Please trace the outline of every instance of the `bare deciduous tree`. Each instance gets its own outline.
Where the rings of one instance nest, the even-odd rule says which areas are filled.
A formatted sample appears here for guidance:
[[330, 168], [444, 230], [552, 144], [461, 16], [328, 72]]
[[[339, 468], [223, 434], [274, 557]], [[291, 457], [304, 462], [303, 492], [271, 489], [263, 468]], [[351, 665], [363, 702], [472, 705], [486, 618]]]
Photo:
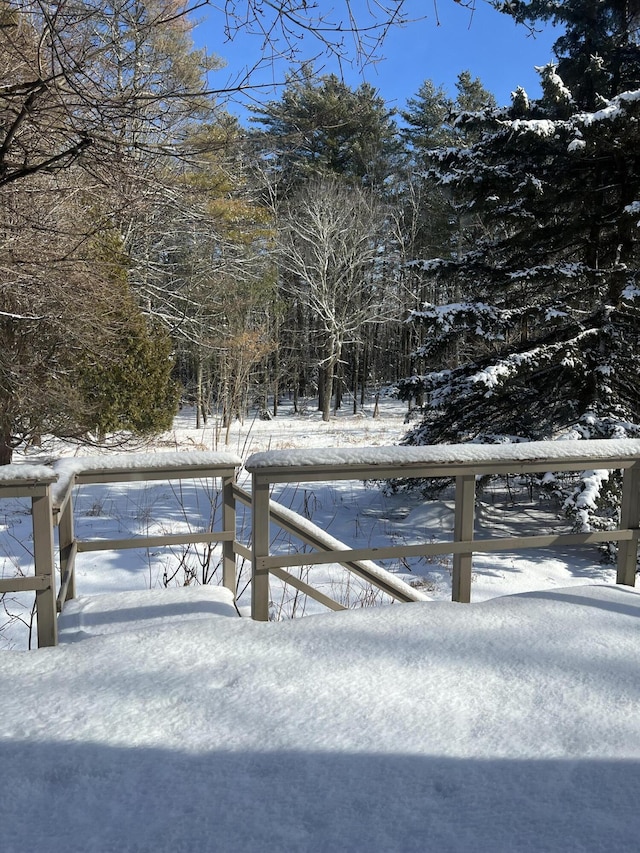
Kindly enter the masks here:
[[388, 320], [394, 312], [378, 263], [385, 219], [384, 210], [372, 192], [332, 177], [324, 177], [305, 185], [299, 193], [286, 203], [278, 218], [278, 235], [284, 286], [288, 296], [304, 304], [315, 320], [318, 340], [319, 364], [319, 397], [324, 421], [329, 419], [335, 373], [341, 361], [345, 344], [358, 341], [365, 325]]
[[355, 62], [361, 66], [380, 59], [380, 50], [390, 28], [407, 24], [410, 18], [406, 8], [409, 4], [404, 0], [372, 0], [365, 4], [344, 0], [339, 0], [325, 9], [321, 3], [304, 0], [225, 0], [224, 7], [226, 18], [225, 33], [230, 40], [240, 31], [255, 35], [262, 45], [261, 63], [284, 58], [291, 62], [301, 59], [310, 60], [308, 41], [314, 40], [319, 53], [336, 57], [341, 62]]
[[[157, 184], [158, 155], [175, 154], [189, 119], [200, 115], [206, 100], [198, 96], [199, 65], [189, 53], [179, 13], [185, 7], [170, 0], [127, 0], [116, 7], [108, 3], [64, 2], [54, 5], [34, 0], [6, 0], [0, 9], [0, 352], [0, 464], [10, 461], [13, 448], [48, 432], [67, 437], [100, 426], [100, 403], [80, 381], [79, 370], [89, 375], [99, 368], [102, 385], [109, 367], [121, 372], [132, 353], [124, 350], [135, 338], [140, 346], [150, 329], [133, 316], [140, 310], [130, 296], [126, 276], [128, 261], [121, 249], [105, 255], [97, 246], [107, 234], [118, 246], [134, 211], [146, 203], [149, 189]], [[130, 313], [113, 311], [114, 299]], [[119, 424], [118, 412], [111, 412], [110, 422]], [[123, 411], [122, 425], [131, 422]]]

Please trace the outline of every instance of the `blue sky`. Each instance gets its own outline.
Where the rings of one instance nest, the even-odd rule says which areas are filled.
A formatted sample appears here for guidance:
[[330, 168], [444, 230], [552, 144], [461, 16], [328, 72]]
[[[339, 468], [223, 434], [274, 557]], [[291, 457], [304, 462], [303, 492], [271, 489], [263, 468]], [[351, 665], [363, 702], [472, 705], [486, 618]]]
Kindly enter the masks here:
[[[467, 69], [481, 80], [501, 104], [509, 103], [511, 90], [522, 85], [533, 98], [541, 93], [534, 67], [552, 60], [551, 45], [558, 35], [547, 29], [533, 37], [523, 28], [515, 25], [512, 19], [495, 11], [482, 1], [474, 13], [450, 0], [438, 0], [437, 5], [407, 0], [406, 7], [409, 13], [426, 14], [425, 18], [391, 30], [381, 50], [384, 59], [361, 70], [345, 65], [341, 71], [347, 83], [355, 87], [365, 80], [373, 85], [391, 106], [402, 109], [407, 99], [415, 95], [422, 82], [429, 78], [455, 95], [455, 81], [460, 71]], [[195, 44], [221, 57], [228, 63], [225, 69], [212, 75], [211, 85], [221, 88], [254, 64], [261, 55], [261, 38], [241, 33], [231, 41], [224, 40], [224, 16], [212, 7], [204, 11], [194, 32]], [[261, 84], [281, 81], [288, 66], [282, 62], [273, 67], [265, 68], [253, 78]], [[318, 57], [315, 67], [325, 73], [340, 71], [334, 60]], [[320, 46], [307, 38], [301, 53], [302, 58], [311, 58], [320, 51]], [[276, 91], [267, 89], [255, 97], [269, 99], [277, 98]], [[321, 7], [338, 8], [343, 5], [341, 0], [330, 3], [320, 0]], [[230, 112], [243, 112], [236, 106], [230, 106]]]

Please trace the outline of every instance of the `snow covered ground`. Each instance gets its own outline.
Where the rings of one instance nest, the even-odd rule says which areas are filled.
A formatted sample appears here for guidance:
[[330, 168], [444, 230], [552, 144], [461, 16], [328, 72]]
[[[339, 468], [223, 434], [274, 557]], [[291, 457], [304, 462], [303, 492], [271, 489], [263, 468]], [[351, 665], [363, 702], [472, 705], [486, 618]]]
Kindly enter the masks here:
[[[201, 589], [150, 592], [117, 602], [124, 630], [31, 653], [6, 652], [0, 655], [0, 849], [5, 853], [193, 853], [198, 850], [225, 853], [325, 853], [329, 851], [424, 853], [566, 853], [637, 850], [640, 818], [634, 799], [640, 783], [640, 594], [628, 588], [585, 586], [463, 605], [444, 602], [409, 604], [268, 623], [220, 616], [228, 603]], [[94, 607], [72, 626], [68, 639], [99, 621]]]
[[[5, 853], [201, 853], [295, 853], [418, 851], [429, 853], [560, 853], [637, 850], [640, 820], [633, 800], [640, 781], [640, 592], [613, 586], [613, 573], [599, 564], [596, 551], [483, 555], [475, 559], [471, 606], [450, 603], [449, 565], [422, 560], [395, 567], [437, 601], [364, 609], [368, 594], [327, 575], [324, 580], [358, 609], [266, 624], [239, 618], [226, 590], [197, 583], [206, 563], [195, 555], [196, 577], [188, 588], [162, 579], [180, 563], [180, 553], [128, 552], [82, 555], [78, 563], [78, 599], [64, 610], [59, 647], [21, 653], [20, 619], [5, 624], [0, 663], [0, 852]], [[288, 486], [278, 497], [347, 542], [397, 542], [451, 534], [451, 504], [446, 500], [429, 504], [403, 494], [385, 497], [378, 488], [355, 483]], [[214, 427], [195, 431], [183, 411], [174, 431], [159, 442], [160, 449], [229, 450], [245, 458], [254, 451], [294, 447], [392, 444], [403, 434], [402, 412], [388, 403], [381, 419], [340, 417], [325, 425], [315, 414], [235, 426], [230, 446], [222, 445]], [[133, 530], [173, 532], [205, 522], [218, 510], [216, 495], [205, 487], [157, 483], [83, 488], [79, 501], [81, 535], [126, 535]], [[500, 488], [488, 492], [478, 511], [478, 533], [541, 530], [556, 523], [557, 511], [520, 495], [515, 507]], [[1, 539], [5, 572], [29, 569], [29, 521], [24, 503], [3, 507]], [[280, 616], [296, 609], [281, 593]], [[45, 462], [47, 449], [28, 458]]]

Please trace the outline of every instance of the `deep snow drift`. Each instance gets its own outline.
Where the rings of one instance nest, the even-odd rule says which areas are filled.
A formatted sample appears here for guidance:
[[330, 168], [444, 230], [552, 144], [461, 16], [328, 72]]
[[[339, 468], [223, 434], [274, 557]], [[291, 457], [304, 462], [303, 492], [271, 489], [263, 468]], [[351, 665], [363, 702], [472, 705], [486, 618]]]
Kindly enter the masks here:
[[[633, 800], [640, 785], [640, 594], [628, 588], [587, 586], [553, 590], [465, 605], [442, 602], [397, 605], [276, 623], [218, 616], [228, 605], [222, 592], [195, 590], [160, 591], [117, 602], [126, 630], [34, 652], [0, 654], [0, 754], [3, 784], [0, 799], [0, 849], [5, 853], [107, 853], [164, 853], [304, 851], [431, 851], [435, 853], [625, 851], [637, 850], [640, 817]], [[96, 632], [100, 623], [98, 599], [87, 610], [80, 599], [68, 640]]]

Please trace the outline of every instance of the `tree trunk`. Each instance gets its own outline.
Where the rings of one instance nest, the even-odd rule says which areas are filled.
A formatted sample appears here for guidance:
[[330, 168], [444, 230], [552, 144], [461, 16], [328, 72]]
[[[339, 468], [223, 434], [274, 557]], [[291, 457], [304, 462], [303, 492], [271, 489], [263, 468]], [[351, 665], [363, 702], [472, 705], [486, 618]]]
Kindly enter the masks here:
[[11, 441], [11, 430], [6, 427], [0, 431], [0, 466], [10, 464], [12, 460], [13, 449]]
[[318, 411], [324, 412], [325, 406], [324, 398], [326, 391], [326, 374], [327, 370], [325, 366], [319, 365], [318, 368]]
[[281, 371], [279, 350], [276, 348], [273, 358], [273, 381], [272, 385], [273, 399], [273, 413], [274, 419], [278, 415], [280, 376], [280, 369]]
[[352, 383], [353, 405], [353, 414], [356, 415], [358, 411], [358, 391], [360, 367], [360, 346], [357, 342], [354, 347], [352, 361]]
[[343, 385], [342, 370], [339, 370], [339, 364], [334, 378], [333, 387], [335, 400], [334, 403], [334, 411], [337, 412], [342, 407]]
[[330, 421], [330, 414], [333, 380], [333, 359], [329, 363], [319, 366], [319, 409], [322, 413], [322, 420], [326, 422]]
[[203, 370], [202, 361], [199, 355], [197, 356], [196, 379], [196, 429], [200, 429], [202, 425], [203, 403]]
[[334, 411], [336, 415], [342, 404], [343, 384], [343, 375], [344, 371], [342, 362], [343, 348], [342, 342], [340, 341], [334, 344], [330, 359], [331, 363], [330, 375], [331, 383], [329, 387], [330, 395], [334, 395]]

